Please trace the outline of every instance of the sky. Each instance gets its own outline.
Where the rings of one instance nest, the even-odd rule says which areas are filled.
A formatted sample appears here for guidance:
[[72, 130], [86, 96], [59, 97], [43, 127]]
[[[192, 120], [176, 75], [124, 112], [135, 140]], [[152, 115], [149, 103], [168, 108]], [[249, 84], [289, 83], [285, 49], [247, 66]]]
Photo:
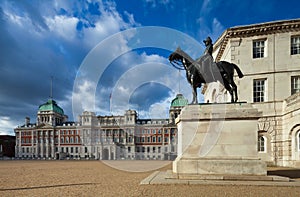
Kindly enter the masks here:
[[135, 0], [34, 0], [0, 0], [0, 7], [0, 135], [7, 134], [14, 135], [13, 129], [19, 125], [23, 125], [25, 117], [31, 117], [31, 122], [35, 123], [38, 107], [52, 97], [69, 117], [70, 121], [76, 121], [78, 115], [84, 111], [92, 111], [99, 115], [121, 115], [128, 109], [133, 109], [138, 111], [139, 118], [167, 118], [170, 103], [177, 93], [181, 93], [191, 102], [191, 89], [186, 81], [184, 71], [180, 72], [171, 66], [167, 58], [169, 54], [179, 46], [190, 54], [192, 58], [197, 58], [203, 53], [204, 47], [202, 40], [209, 36], [215, 41], [226, 29], [235, 26], [253, 24], [272, 21], [300, 18], [300, 13], [297, 9], [300, 5], [299, 1], [255, 0], [248, 1], [228, 0]]

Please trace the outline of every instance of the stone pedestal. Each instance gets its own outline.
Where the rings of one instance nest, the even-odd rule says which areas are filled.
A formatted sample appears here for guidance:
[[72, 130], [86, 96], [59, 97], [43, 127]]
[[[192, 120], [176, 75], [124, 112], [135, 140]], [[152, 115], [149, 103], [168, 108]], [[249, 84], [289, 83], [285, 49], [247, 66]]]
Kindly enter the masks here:
[[262, 114], [250, 104], [244, 103], [236, 103], [234, 104], [212, 104], [190, 105], [186, 106], [181, 112], [180, 116], [176, 120], [178, 128], [178, 156], [173, 163], [173, 173], [180, 175], [267, 175], [266, 163], [258, 158], [257, 145], [257, 121]]

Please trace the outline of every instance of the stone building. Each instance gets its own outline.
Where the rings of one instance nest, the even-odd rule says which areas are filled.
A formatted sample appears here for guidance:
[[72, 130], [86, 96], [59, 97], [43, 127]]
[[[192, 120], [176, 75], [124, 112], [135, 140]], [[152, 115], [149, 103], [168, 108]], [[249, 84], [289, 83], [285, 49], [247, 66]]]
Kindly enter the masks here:
[[177, 154], [177, 128], [174, 121], [175, 117], [179, 114], [181, 109], [187, 104], [187, 100], [180, 94], [171, 102], [170, 111], [170, 119], [139, 119], [135, 110], [127, 110], [124, 115], [112, 116], [98, 116], [93, 112], [86, 111], [81, 114], [78, 122], [68, 122], [68, 118], [64, 113], [63, 109], [57, 105], [53, 99], [49, 99], [45, 104], [39, 106], [37, 114], [37, 123], [30, 123], [30, 118], [25, 118], [25, 124], [16, 128], [15, 127], [16, 143], [15, 153], [17, 158], [40, 159], [97, 159], [104, 160], [127, 159], [139, 159], [172, 160], [176, 158]]
[[16, 157], [27, 158], [63, 158], [70, 155], [72, 157], [79, 157], [79, 153], [81, 148], [80, 131], [76, 126], [79, 126], [79, 124], [74, 122], [68, 122], [68, 117], [64, 113], [63, 109], [57, 105], [57, 104], [53, 99], [49, 99], [47, 102], [39, 106], [37, 114], [37, 123], [30, 123], [30, 118], [26, 117], [24, 125], [20, 126], [15, 129], [16, 142], [15, 155]]
[[[258, 137], [258, 149], [260, 157], [264, 160], [273, 165], [288, 166], [300, 166], [300, 19], [292, 20], [279, 21], [243, 26], [233, 27], [226, 30], [215, 42], [213, 55], [216, 61], [224, 60], [237, 64], [241, 69], [245, 76], [240, 80], [236, 75], [235, 80], [238, 88], [239, 101], [246, 101], [264, 113], [259, 120], [257, 127]], [[217, 102], [230, 101], [230, 94], [218, 83], [211, 83], [203, 89], [205, 102]]]

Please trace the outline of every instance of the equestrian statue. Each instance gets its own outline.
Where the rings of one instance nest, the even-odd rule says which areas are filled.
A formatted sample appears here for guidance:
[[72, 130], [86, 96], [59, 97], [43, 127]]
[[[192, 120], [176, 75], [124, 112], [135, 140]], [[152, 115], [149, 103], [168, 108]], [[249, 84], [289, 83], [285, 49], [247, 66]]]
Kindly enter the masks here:
[[237, 65], [229, 62], [225, 61], [214, 62], [212, 55], [213, 50], [213, 46], [211, 38], [207, 37], [204, 41], [206, 48], [203, 55], [199, 58], [197, 60], [193, 60], [190, 56], [178, 47], [169, 57], [169, 61], [175, 68], [187, 71], [186, 72], [186, 76], [188, 81], [192, 87], [193, 99], [191, 104], [198, 104], [197, 97], [197, 88], [201, 88], [202, 84], [214, 82], [219, 81], [231, 95], [231, 103], [237, 102], [238, 98], [237, 91], [237, 87], [233, 79], [234, 75], [234, 71], [235, 69], [240, 79], [244, 76], [242, 72]]

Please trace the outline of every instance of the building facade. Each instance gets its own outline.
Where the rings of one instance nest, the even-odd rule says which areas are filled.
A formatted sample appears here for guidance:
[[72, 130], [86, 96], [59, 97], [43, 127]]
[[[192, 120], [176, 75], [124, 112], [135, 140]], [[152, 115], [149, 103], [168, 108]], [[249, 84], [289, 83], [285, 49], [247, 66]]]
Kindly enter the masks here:
[[[264, 113], [259, 120], [257, 127], [258, 137], [258, 149], [260, 157], [271, 165], [288, 166], [300, 166], [300, 19], [295, 20], [279, 21], [252, 25], [235, 27], [227, 29], [218, 39], [215, 43], [213, 55], [216, 61], [225, 60], [237, 64], [245, 75], [243, 79], [235, 78], [238, 88], [239, 101], [246, 101]], [[203, 90], [205, 102], [230, 102], [230, 94], [226, 92], [223, 86], [218, 83], [212, 83], [205, 86]]]
[[15, 153], [17, 158], [40, 159], [89, 159], [110, 160], [123, 159], [172, 160], [176, 158], [177, 154], [177, 128], [175, 124], [175, 119], [178, 115], [183, 107], [187, 104], [187, 100], [179, 93], [171, 103], [169, 119], [139, 119], [135, 110], [127, 110], [123, 116], [98, 116], [93, 112], [86, 111], [81, 114], [78, 122], [69, 122], [67, 117], [64, 112], [53, 99], [49, 99], [45, 104], [39, 106], [36, 123], [30, 123], [30, 118], [25, 118], [25, 124], [15, 129], [16, 141]]

